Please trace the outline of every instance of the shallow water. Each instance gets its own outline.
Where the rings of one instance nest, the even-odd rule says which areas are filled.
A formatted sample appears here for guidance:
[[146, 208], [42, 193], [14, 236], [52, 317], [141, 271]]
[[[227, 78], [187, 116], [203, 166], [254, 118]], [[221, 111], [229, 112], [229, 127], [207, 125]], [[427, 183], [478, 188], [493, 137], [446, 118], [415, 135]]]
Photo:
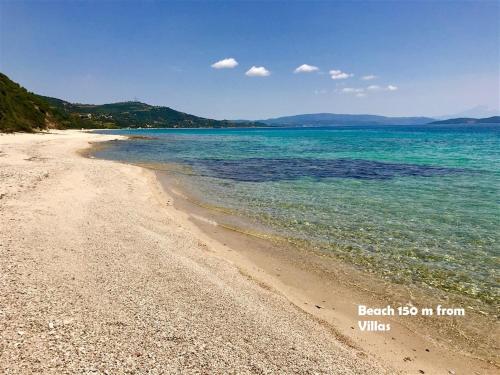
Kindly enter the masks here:
[[500, 125], [450, 125], [444, 126], [380, 126], [280, 129], [181, 129], [121, 130], [114, 133], [153, 136], [151, 140], [140, 139], [114, 142], [107, 149], [96, 152], [98, 157], [144, 163], [156, 162], [180, 165], [175, 171], [191, 192], [211, 205], [225, 208], [266, 226], [270, 232], [287, 237], [301, 244], [329, 252], [368, 271], [377, 273], [396, 282], [422, 285], [468, 296], [491, 304], [498, 298], [500, 203]]

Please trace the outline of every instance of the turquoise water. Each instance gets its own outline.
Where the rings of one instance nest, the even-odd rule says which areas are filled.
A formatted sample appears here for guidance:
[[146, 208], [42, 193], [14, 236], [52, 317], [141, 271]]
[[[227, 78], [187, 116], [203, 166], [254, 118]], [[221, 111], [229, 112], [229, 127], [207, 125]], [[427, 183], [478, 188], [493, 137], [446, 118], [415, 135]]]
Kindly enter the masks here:
[[98, 157], [135, 162], [164, 162], [182, 166], [182, 177], [208, 204], [225, 208], [265, 225], [271, 233], [289, 238], [299, 244], [328, 252], [363, 269], [399, 283], [419, 285], [468, 296], [486, 303], [493, 303], [498, 298], [500, 221], [500, 125], [450, 125], [444, 126], [374, 126], [285, 129], [200, 129], [122, 130], [114, 133], [152, 136], [152, 140], [139, 139], [114, 142], [106, 149], [97, 153]]

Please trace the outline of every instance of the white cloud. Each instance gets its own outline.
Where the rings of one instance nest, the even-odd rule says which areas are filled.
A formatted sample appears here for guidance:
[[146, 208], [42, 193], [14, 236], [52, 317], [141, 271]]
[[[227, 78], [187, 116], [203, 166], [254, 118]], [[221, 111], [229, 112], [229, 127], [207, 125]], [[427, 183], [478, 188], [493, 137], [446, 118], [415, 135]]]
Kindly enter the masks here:
[[319, 68], [318, 67], [306, 64], [302, 64], [301, 66], [297, 67], [294, 71], [294, 73], [309, 73], [314, 72], [319, 70]]
[[394, 91], [398, 90], [398, 87], [393, 85], [389, 85], [385, 87], [382, 87], [378, 85], [371, 85], [367, 87], [367, 90], [372, 91]]
[[347, 87], [342, 89], [342, 92], [347, 93], [363, 93], [364, 91], [364, 89], [362, 88], [353, 88]]
[[361, 76], [361, 80], [372, 80], [378, 78], [376, 75], [366, 75], [362, 77]]
[[248, 76], [253, 77], [262, 77], [269, 76], [271, 73], [266, 68], [261, 66], [261, 67], [252, 66], [245, 74]]
[[364, 97], [367, 95], [365, 93], [359, 92], [361, 93], [357, 93], [356, 96], [357, 97], [362, 98], [360, 97]]
[[331, 77], [331, 79], [336, 80], [341, 79], [345, 79], [353, 76], [353, 74], [346, 73], [341, 71], [342, 70], [330, 70], [329, 73]]
[[317, 95], [327, 94], [328, 91], [325, 89], [316, 89], [315, 91], [314, 89], [314, 94]]
[[218, 61], [211, 65], [212, 68], [217, 69], [227, 69], [236, 68], [234, 67], [238, 66], [238, 62], [233, 58], [228, 58]]

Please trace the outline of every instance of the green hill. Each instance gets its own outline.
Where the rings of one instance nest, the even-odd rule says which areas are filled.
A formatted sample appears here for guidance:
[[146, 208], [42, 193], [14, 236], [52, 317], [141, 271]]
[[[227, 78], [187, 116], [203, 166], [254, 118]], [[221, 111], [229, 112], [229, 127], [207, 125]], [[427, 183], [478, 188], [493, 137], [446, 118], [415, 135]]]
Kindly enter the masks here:
[[50, 106], [47, 102], [36, 95], [29, 92], [18, 84], [12, 81], [5, 75], [0, 72], [0, 132], [7, 132], [20, 131], [29, 132], [51, 128], [63, 128], [72, 126], [72, 119], [64, 113]]
[[212, 128], [233, 127], [264, 126], [264, 124], [249, 121], [239, 122], [224, 120], [222, 121], [204, 118], [177, 111], [168, 107], [154, 106], [139, 102], [125, 102], [99, 105], [83, 104], [75, 104], [59, 99], [37, 95], [30, 92], [11, 80], [5, 75], [0, 72], [0, 132], [7, 132], [20, 131], [29, 132], [47, 129], [84, 128], [121, 128], [128, 127], [137, 128], [141, 127], [162, 128], [191, 128], [208, 127]]
[[129, 127], [136, 128], [140, 127], [145, 128], [194, 128], [205, 127], [214, 128], [229, 127], [262, 126], [264, 125], [249, 121], [243, 122], [239, 122], [224, 120], [223, 121], [204, 118], [177, 111], [168, 107], [158, 106], [154, 106], [135, 101], [98, 105], [80, 104], [70, 103], [59, 99], [47, 97], [40, 97], [56, 108], [64, 113], [76, 115], [80, 118], [94, 123], [95, 127], [116, 127], [120, 128]]

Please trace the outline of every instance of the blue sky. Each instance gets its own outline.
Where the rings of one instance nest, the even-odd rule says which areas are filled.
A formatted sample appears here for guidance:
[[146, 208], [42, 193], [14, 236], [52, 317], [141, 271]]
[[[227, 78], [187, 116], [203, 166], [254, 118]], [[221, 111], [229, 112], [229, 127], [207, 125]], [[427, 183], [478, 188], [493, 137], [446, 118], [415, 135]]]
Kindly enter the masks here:
[[[237, 118], [256, 119], [282, 115], [319, 112], [384, 114], [389, 115], [451, 115], [481, 104], [497, 111], [500, 106], [500, 67], [499, 1], [462, 2], [458, 1], [326, 2], [243, 2], [239, 1], [161, 2], [28, 2], [0, 0], [0, 70], [31, 91], [76, 102], [99, 103], [138, 99], [151, 104], [163, 105], [194, 114], [214, 118]], [[234, 58], [239, 64], [234, 68], [216, 69], [210, 66], [224, 58]], [[270, 73], [266, 76], [249, 76], [245, 74], [252, 66], [263, 67]], [[293, 73], [303, 63], [319, 68], [311, 72]], [[360, 79], [370, 75], [377, 76], [371, 80]]]

